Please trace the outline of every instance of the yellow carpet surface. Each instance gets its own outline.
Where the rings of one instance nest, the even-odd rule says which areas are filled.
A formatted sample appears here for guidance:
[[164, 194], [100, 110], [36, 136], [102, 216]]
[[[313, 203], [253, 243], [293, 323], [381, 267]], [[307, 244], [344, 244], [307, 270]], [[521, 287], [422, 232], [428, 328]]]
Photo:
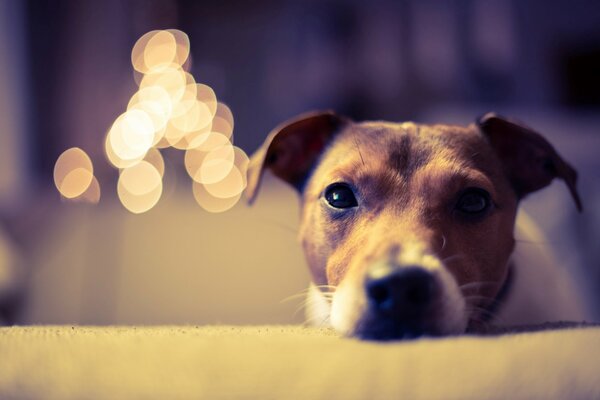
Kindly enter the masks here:
[[262, 326], [250, 327], [226, 326], [101, 327], [60, 326], [0, 327], [0, 399], [487, 399], [600, 399], [600, 327], [564, 329], [486, 337], [468, 336], [400, 342], [374, 343], [339, 337], [330, 330], [295, 326]]

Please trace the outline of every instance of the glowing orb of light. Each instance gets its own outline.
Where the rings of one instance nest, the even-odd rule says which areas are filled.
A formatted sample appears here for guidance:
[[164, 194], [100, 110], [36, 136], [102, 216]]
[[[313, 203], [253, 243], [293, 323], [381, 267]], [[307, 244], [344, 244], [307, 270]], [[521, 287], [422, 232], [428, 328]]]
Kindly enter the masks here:
[[183, 97], [189, 83], [189, 74], [184, 71], [180, 66], [172, 65], [159, 71], [153, 71], [144, 75], [140, 83], [140, 89], [155, 86], [160, 87], [166, 91], [169, 95], [170, 100], [173, 105], [179, 101]]
[[175, 118], [185, 116], [194, 105], [197, 101], [196, 97], [197, 95], [197, 87], [195, 82], [190, 83], [190, 79], [188, 79], [186, 74], [186, 84], [184, 85], [183, 90], [178, 98], [172, 98], [172, 107], [171, 118]]
[[192, 149], [193, 149], [205, 152], [209, 152], [225, 145], [231, 145], [231, 141], [228, 137], [221, 133], [215, 132], [211, 130], [211, 131], [199, 137], [195, 140], [190, 143]]
[[172, 106], [169, 94], [163, 87], [154, 85], [155, 86], [149, 85], [139, 90], [131, 97], [127, 107], [128, 110], [134, 107], [139, 103], [144, 103], [148, 102], [157, 104], [166, 116], [170, 116], [172, 112]]
[[245, 181], [239, 169], [233, 164], [228, 174], [222, 179], [213, 183], [205, 184], [204, 187], [212, 196], [222, 199], [230, 198], [242, 193], [245, 187]]
[[197, 100], [205, 104], [209, 109], [212, 116], [216, 115], [218, 104], [217, 98], [213, 89], [209, 86], [204, 84], [198, 83], [196, 87]]
[[213, 132], [209, 132], [196, 138], [200, 145], [190, 146], [185, 153], [184, 163], [189, 176], [195, 181], [199, 183], [214, 183], [227, 175], [231, 169], [235, 159], [235, 152], [231, 143], [227, 137], [221, 134]]
[[[173, 118], [170, 121], [171, 129], [165, 135], [168, 141], [176, 148], [180, 148], [184, 145], [176, 145], [180, 142], [187, 143], [186, 149], [194, 138], [203, 133], [209, 132], [212, 127], [212, 116], [209, 109], [206, 104], [198, 101], [194, 101], [191, 107], [186, 114], [179, 117]], [[181, 142], [183, 138], [185, 141]]]
[[151, 164], [145, 161], [142, 161], [129, 168], [122, 170], [120, 174], [117, 186], [117, 190], [118, 196], [123, 206], [131, 212], [137, 214], [146, 212], [156, 205], [162, 194], [162, 180], [159, 171]]
[[131, 57], [131, 61], [135, 70], [143, 74], [160, 71], [174, 64], [181, 66], [185, 63], [189, 56], [190, 49], [188, 36], [181, 31], [173, 29], [168, 30], [154, 30], [145, 34], [137, 40], [132, 50]]
[[166, 31], [173, 35], [177, 44], [176, 52], [176, 56], [174, 62], [179, 65], [183, 66], [189, 61], [190, 53], [190, 42], [189, 38], [187, 34], [180, 30], [174, 29], [167, 29]]
[[230, 172], [234, 165], [235, 153], [232, 144], [228, 143], [209, 151], [203, 159], [199, 169], [193, 178], [197, 182], [205, 184], [213, 184], [225, 178]]
[[177, 56], [177, 43], [175, 37], [169, 31], [159, 31], [150, 37], [144, 49], [143, 56], [144, 64], [148, 70], [159, 70], [173, 63]]
[[146, 46], [148, 42], [154, 35], [158, 33], [157, 29], [148, 32], [140, 37], [136, 42], [133, 47], [131, 55], [131, 62], [134, 70], [145, 74], [149, 70], [145, 64], [144, 53]]
[[249, 159], [245, 152], [241, 149], [239, 147], [233, 146], [234, 156], [234, 162], [229, 171], [223, 178], [212, 183], [208, 183], [204, 184], [204, 188], [212, 195], [217, 198], [231, 198], [243, 192], [247, 185], [247, 170], [249, 163]]
[[144, 160], [149, 163], [157, 170], [161, 177], [164, 177], [165, 166], [165, 162], [163, 157], [159, 150], [155, 148], [151, 148], [145, 155]]
[[144, 112], [150, 119], [152, 123], [153, 127], [153, 138], [152, 145], [156, 144], [164, 137], [165, 129], [169, 120], [168, 117], [167, 110], [160, 105], [159, 103], [155, 102], [139, 102], [128, 108], [129, 111], [136, 110]]
[[193, 191], [194, 197], [196, 201], [201, 207], [207, 211], [214, 213], [218, 213], [226, 211], [230, 209], [235, 206], [241, 197], [241, 193], [237, 195], [230, 198], [219, 198], [215, 197], [208, 192], [203, 185], [199, 183], [194, 181], [193, 184]]
[[110, 140], [110, 136], [106, 135], [104, 144], [105, 154], [107, 159], [115, 168], [122, 169], [130, 167], [134, 165], [143, 159], [143, 156], [133, 159], [125, 160], [119, 157], [113, 150]]
[[234, 145], [234, 151], [235, 155], [234, 160], [234, 164], [238, 169], [242, 176], [244, 188], [245, 189], [247, 182], [247, 176], [248, 168], [250, 161], [248, 155], [240, 148]]
[[118, 168], [123, 168], [125, 164], [130, 164], [142, 159], [153, 144], [155, 139], [155, 129], [151, 118], [146, 112], [137, 109], [133, 109], [120, 115], [113, 124], [108, 134], [106, 146], [105, 150], [110, 161]]
[[154, 136], [153, 145], [156, 145], [163, 137], [166, 126], [172, 113], [172, 105], [170, 97], [167, 91], [161, 87], [157, 86], [151, 86], [141, 89], [132, 96], [127, 107], [127, 111], [138, 110], [145, 112], [150, 118], [152, 122], [154, 130]]
[[229, 138], [233, 135], [234, 123], [233, 115], [229, 107], [222, 103], [218, 103], [215, 115], [213, 121], [213, 126], [212, 130], [222, 134]]
[[94, 175], [91, 183], [84, 193], [77, 197], [72, 200], [78, 202], [94, 204], [98, 204], [100, 200], [101, 196], [101, 192], [99, 182]]
[[205, 140], [211, 132], [212, 125], [212, 121], [207, 125], [200, 129], [187, 132], [177, 141], [170, 145], [174, 148], [181, 150], [187, 150], [193, 147], [190, 143], [199, 143]]
[[203, 160], [207, 153], [203, 151], [196, 149], [189, 149], [185, 151], [184, 162], [185, 168], [189, 176], [193, 179], [196, 174], [197, 174], [199, 170]]
[[55, 164], [53, 176], [56, 187], [63, 197], [71, 199], [79, 196], [85, 192], [93, 181], [93, 165], [88, 155], [81, 148], [73, 147], [63, 152], [58, 158]]

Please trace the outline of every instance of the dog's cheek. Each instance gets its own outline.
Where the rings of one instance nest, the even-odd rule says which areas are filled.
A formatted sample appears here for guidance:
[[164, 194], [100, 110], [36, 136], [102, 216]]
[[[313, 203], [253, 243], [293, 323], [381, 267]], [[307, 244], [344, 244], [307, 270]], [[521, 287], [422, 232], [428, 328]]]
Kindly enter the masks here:
[[331, 217], [326, 210], [313, 210], [305, 217], [301, 230], [301, 239], [313, 277], [317, 278], [314, 283], [320, 284], [337, 285], [346, 274], [348, 267], [354, 256], [357, 241], [354, 235], [352, 218], [342, 220]]
[[312, 278], [313, 282], [317, 285], [327, 285], [326, 268], [326, 263], [329, 253], [319, 238], [323, 234], [319, 232], [311, 230], [301, 230], [301, 241]]
[[478, 237], [483, 238], [477, 241], [477, 244], [470, 243], [468, 251], [473, 255], [468, 265], [469, 277], [462, 283], [473, 282], [495, 282], [495, 285], [488, 284], [477, 287], [476, 294], [485, 298], [494, 299], [502, 287], [507, 275], [508, 261], [514, 247], [514, 240], [512, 234], [512, 224], [510, 221], [510, 216], [502, 215], [504, 213], [498, 213], [491, 217], [477, 229], [476, 236], [466, 233], [465, 236]]
[[316, 285], [322, 285], [329, 284], [327, 277], [327, 263], [335, 247], [335, 242], [331, 233], [331, 225], [324, 218], [317, 202], [305, 206], [302, 218], [299, 235], [313, 280]]
[[[327, 276], [328, 284], [337, 286], [344, 280], [349, 280], [355, 282], [362, 282], [367, 264], [369, 251], [364, 249], [368, 246], [368, 239], [372, 231], [367, 228], [364, 220], [346, 220], [343, 227], [336, 226], [332, 224], [333, 228], [330, 233], [329, 240], [333, 242], [331, 245], [331, 250], [327, 264]], [[363, 283], [357, 283], [359, 286]]]
[[349, 267], [353, 257], [353, 252], [347, 252], [342, 249], [338, 249], [338, 251], [335, 251], [329, 258], [327, 265], [327, 270], [326, 272], [328, 285], [332, 285], [337, 286], [341, 283], [344, 278], [348, 276]]
[[508, 267], [509, 260], [514, 248], [513, 225], [508, 223], [506, 218], [497, 217], [501, 220], [490, 230], [490, 239], [481, 250], [485, 253], [481, 256], [486, 258], [481, 273], [485, 277], [495, 282], [499, 285], [482, 288], [482, 295], [486, 297], [495, 298], [502, 287], [507, 277]]

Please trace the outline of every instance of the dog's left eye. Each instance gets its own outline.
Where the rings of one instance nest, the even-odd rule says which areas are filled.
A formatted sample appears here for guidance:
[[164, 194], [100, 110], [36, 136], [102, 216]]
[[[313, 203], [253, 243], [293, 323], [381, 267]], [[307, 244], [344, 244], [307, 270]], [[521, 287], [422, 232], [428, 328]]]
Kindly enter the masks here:
[[354, 207], [358, 205], [356, 198], [351, 188], [345, 184], [341, 183], [334, 183], [326, 188], [325, 193], [325, 198], [328, 203], [333, 207], [342, 209]]
[[481, 215], [490, 208], [491, 202], [489, 193], [483, 189], [475, 188], [471, 188], [464, 191], [456, 204], [455, 209], [466, 215], [473, 216]]

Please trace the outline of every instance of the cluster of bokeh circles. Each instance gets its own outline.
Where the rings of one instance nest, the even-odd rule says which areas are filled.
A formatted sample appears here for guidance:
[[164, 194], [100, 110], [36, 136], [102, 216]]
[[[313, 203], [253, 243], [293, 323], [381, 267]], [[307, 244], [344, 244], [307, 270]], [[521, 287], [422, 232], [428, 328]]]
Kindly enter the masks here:
[[[193, 193], [197, 203], [207, 211], [221, 212], [231, 208], [238, 202], [246, 185], [246, 174], [249, 161], [244, 151], [233, 145], [234, 116], [226, 105], [218, 101], [215, 92], [207, 85], [196, 82], [189, 70], [191, 63], [189, 37], [177, 29], [149, 31], [139, 39], [134, 46], [131, 58], [138, 90], [131, 98], [124, 113], [118, 116], [107, 133], [104, 144], [105, 153], [111, 165], [119, 170], [117, 194], [124, 207], [134, 213], [143, 213], [155, 206], [162, 195], [165, 164], [161, 151], [166, 148], [174, 148], [184, 152], [184, 166], [193, 183]], [[80, 148], [70, 148], [57, 159], [54, 172], [55, 183], [62, 196], [69, 199], [80, 199], [91, 202], [98, 202], [100, 195], [100, 188], [94, 175], [92, 161]]]

